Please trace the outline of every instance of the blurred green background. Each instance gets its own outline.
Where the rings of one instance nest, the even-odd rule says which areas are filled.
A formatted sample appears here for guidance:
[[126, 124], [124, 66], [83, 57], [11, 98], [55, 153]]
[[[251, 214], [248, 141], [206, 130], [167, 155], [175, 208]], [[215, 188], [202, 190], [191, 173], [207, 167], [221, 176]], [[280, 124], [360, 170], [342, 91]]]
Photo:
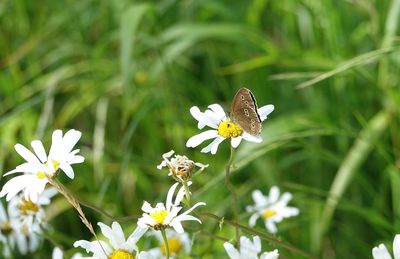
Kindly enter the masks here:
[[[21, 160], [12, 147], [16, 142], [28, 146], [31, 140], [39, 138], [49, 147], [53, 130], [74, 128], [84, 133], [77, 146], [86, 158], [85, 163], [75, 166], [75, 179], [60, 178], [79, 198], [100, 207], [117, 218], [139, 214], [143, 199], [153, 203], [164, 200], [172, 179], [156, 169], [162, 154], [172, 149], [196, 161], [211, 164], [208, 169], [195, 178], [193, 186], [194, 200], [207, 202], [206, 211], [231, 218], [230, 198], [223, 181], [225, 164], [229, 156], [229, 145], [224, 141], [216, 155], [199, 153], [201, 148], [189, 149], [185, 147], [186, 139], [199, 132], [188, 108], [195, 105], [204, 110], [211, 103], [220, 103], [228, 110], [236, 90], [246, 86], [254, 92], [260, 106], [272, 103], [276, 109], [262, 125], [264, 142], [260, 144], [246, 143], [239, 146], [232, 178], [240, 199], [240, 222], [247, 225], [245, 206], [251, 203], [251, 190], [259, 189], [266, 193], [274, 183], [295, 196], [290, 205], [300, 207], [300, 216], [281, 222], [277, 237], [320, 258], [370, 258], [372, 246], [385, 242], [390, 248], [395, 234], [400, 232], [400, 194], [399, 73], [400, 69], [399, 0], [358, 0], [338, 1], [288, 0], [216, 1], [170, 0], [139, 2], [123, 0], [109, 1], [21, 1], [2, 0], [0, 6], [0, 166], [2, 173], [12, 170]], [[52, 228], [48, 238], [70, 250], [75, 240], [91, 238], [75, 212], [61, 196], [50, 205], [48, 212]], [[198, 234], [194, 251], [198, 258], [215, 258], [225, 256], [221, 240]], [[217, 235], [232, 239], [234, 230], [226, 225], [221, 232], [216, 221], [204, 218], [204, 229]], [[263, 250], [279, 249], [283, 258], [299, 258], [297, 253], [263, 241]], [[43, 258], [51, 253], [53, 245], [47, 240], [34, 258]], [[97, 212], [85, 209], [92, 222], [112, 220]], [[136, 219], [122, 224], [132, 230]], [[266, 232], [260, 221], [256, 229]]]

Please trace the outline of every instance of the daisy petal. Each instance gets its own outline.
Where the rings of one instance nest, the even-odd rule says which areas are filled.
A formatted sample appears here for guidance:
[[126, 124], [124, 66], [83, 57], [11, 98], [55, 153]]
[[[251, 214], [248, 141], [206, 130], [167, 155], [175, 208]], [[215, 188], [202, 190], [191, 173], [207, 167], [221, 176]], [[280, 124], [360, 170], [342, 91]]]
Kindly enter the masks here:
[[218, 137], [218, 131], [216, 130], [208, 130], [191, 137], [187, 142], [186, 145], [186, 147], [196, 147], [200, 144], [206, 140], [213, 138]]
[[48, 162], [47, 161], [47, 156], [44, 148], [42, 142], [38, 140], [35, 140], [31, 142], [31, 145], [34, 151], [42, 163]]
[[264, 106], [259, 108], [257, 111], [260, 117], [261, 121], [264, 121], [271, 112], [274, 111], [274, 105], [266, 105]]

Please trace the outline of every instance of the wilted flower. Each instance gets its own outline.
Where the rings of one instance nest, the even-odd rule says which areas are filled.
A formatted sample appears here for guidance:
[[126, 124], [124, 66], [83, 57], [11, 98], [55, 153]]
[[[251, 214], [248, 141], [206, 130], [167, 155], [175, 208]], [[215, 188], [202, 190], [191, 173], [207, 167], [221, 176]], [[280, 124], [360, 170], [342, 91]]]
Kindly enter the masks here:
[[228, 254], [229, 258], [234, 259], [259, 259], [257, 258], [264, 259], [277, 259], [279, 256], [278, 250], [276, 249], [271, 252], [265, 252], [260, 255], [259, 255], [261, 251], [261, 241], [259, 237], [257, 236], [253, 237], [253, 242], [248, 238], [244, 236], [240, 236], [240, 250], [238, 250], [230, 243], [225, 241], [224, 245], [225, 249]]
[[174, 154], [174, 149], [162, 155], [163, 159], [160, 165], [156, 166], [160, 171], [164, 167], [169, 167], [169, 173], [168, 175], [173, 177], [177, 181], [181, 182], [189, 180], [192, 176], [193, 171], [197, 166], [201, 171], [209, 166], [199, 163], [200, 162], [195, 162], [189, 159], [185, 156], [179, 155], [171, 156]]
[[252, 195], [255, 205], [247, 207], [247, 211], [254, 214], [250, 217], [249, 221], [249, 225], [253, 227], [255, 225], [258, 218], [262, 217], [264, 220], [266, 228], [272, 233], [276, 233], [277, 231], [276, 223], [280, 222], [285, 218], [299, 215], [299, 209], [294, 207], [287, 206], [288, 202], [292, 199], [292, 195], [287, 192], [283, 193], [280, 198], [280, 191], [277, 186], [273, 186], [270, 190], [269, 195], [265, 196], [258, 190], [253, 191]]
[[74, 245], [76, 247], [81, 247], [85, 249], [87, 253], [93, 253], [93, 257], [88, 258], [105, 259], [133, 259], [135, 258], [132, 254], [134, 250], [138, 254], [138, 249], [136, 245], [137, 242], [144, 233], [143, 229], [137, 228], [126, 240], [123, 230], [118, 222], [113, 222], [111, 228], [103, 223], [99, 222], [98, 225], [99, 225], [104, 236], [109, 239], [109, 244], [103, 241], [92, 241], [80, 240], [75, 242]]
[[[194, 220], [200, 223], [202, 222], [199, 219], [189, 214], [191, 212], [197, 207], [206, 204], [203, 202], [199, 202], [185, 212], [178, 215], [182, 208], [180, 204], [185, 195], [185, 191], [183, 185], [179, 190], [174, 203], [172, 202], [173, 196], [177, 187], [179, 183], [175, 183], [169, 190], [167, 195], [166, 204], [162, 203], [157, 203], [154, 209], [149, 203], [145, 201], [141, 209], [145, 212], [143, 215], [138, 221], [138, 226], [143, 228], [147, 230], [150, 226], [151, 227], [156, 230], [164, 229], [168, 227], [172, 227], [176, 232], [180, 233], [184, 232], [181, 222], [183, 221]], [[190, 181], [188, 184], [190, 185]]]
[[[384, 244], [380, 244], [379, 246], [373, 248], [372, 250], [372, 254], [374, 259], [392, 259], [392, 257]], [[400, 234], [397, 234], [394, 239], [393, 244], [393, 251], [394, 259], [400, 259]]]
[[[188, 147], [196, 147], [206, 140], [210, 139], [214, 139], [210, 144], [201, 150], [201, 152], [206, 153], [211, 152], [211, 154], [216, 154], [219, 144], [226, 139], [231, 139], [231, 145], [234, 149], [240, 144], [242, 139], [252, 142], [260, 143], [262, 140], [260, 135], [254, 136], [244, 130], [238, 124], [234, 122], [227, 116], [222, 107], [218, 104], [213, 104], [208, 106], [208, 108], [205, 112], [201, 112], [197, 106], [193, 106], [190, 110], [191, 115], [198, 121], [198, 128], [203, 129], [206, 125], [213, 129], [207, 130], [190, 138], [185, 145]], [[257, 112], [260, 120], [264, 121], [267, 117], [274, 109], [274, 105], [267, 105], [257, 109]]]

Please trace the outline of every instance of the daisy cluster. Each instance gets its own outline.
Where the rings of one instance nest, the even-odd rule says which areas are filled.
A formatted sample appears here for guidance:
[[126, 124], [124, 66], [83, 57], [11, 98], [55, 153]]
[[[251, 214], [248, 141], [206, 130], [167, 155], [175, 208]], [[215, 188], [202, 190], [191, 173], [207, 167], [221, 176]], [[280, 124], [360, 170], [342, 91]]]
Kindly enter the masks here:
[[[200, 214], [195, 214], [194, 210], [207, 204], [202, 201], [192, 203], [190, 190], [194, 177], [207, 168], [208, 165], [193, 161], [186, 156], [177, 154], [172, 150], [162, 155], [162, 162], [156, 167], [160, 170], [168, 169], [168, 174], [174, 181], [165, 196], [165, 202], [151, 203], [143, 200], [142, 207], [142, 214], [134, 224], [129, 235], [125, 235], [123, 227], [116, 220], [109, 225], [102, 222], [96, 223], [102, 234], [101, 238], [96, 237], [92, 240], [79, 240], [68, 246], [80, 249], [79, 253], [66, 252], [60, 247], [54, 247], [52, 259], [71, 258], [125, 259], [177, 258], [183, 256], [191, 256], [196, 234], [191, 236], [185, 231], [184, 222], [189, 221], [201, 224]], [[0, 194], [8, 202], [6, 210], [0, 202], [0, 241], [2, 245], [3, 256], [7, 258], [16, 253], [23, 255], [35, 252], [42, 242], [44, 233], [49, 225], [44, 208], [50, 204], [50, 199], [59, 192], [73, 205], [88, 228], [92, 227], [85, 217], [76, 199], [57, 184], [57, 176], [61, 171], [72, 180], [75, 176], [73, 165], [84, 162], [85, 158], [79, 154], [80, 150], [74, 148], [81, 137], [81, 132], [72, 129], [63, 134], [62, 130], [55, 130], [52, 135], [50, 149], [46, 150], [40, 139], [30, 142], [31, 150], [18, 143], [14, 146], [16, 151], [25, 161], [12, 170], [4, 174], [5, 177], [13, 176], [3, 185]], [[202, 129], [207, 126], [211, 128], [188, 139], [186, 147], [196, 147], [207, 140], [214, 139], [200, 152], [215, 154], [223, 140], [228, 139], [232, 148], [237, 148], [243, 140], [259, 143], [263, 140], [259, 133], [255, 134], [253, 128], [245, 127], [233, 119], [217, 104], [211, 104], [203, 113], [196, 105], [190, 109], [190, 113], [197, 121], [198, 128]], [[283, 219], [299, 215], [299, 208], [288, 206], [293, 196], [287, 192], [281, 193], [277, 186], [273, 186], [265, 196], [259, 189], [252, 192], [254, 204], [246, 207], [250, 227], [255, 227], [258, 219], [263, 219], [266, 230], [272, 234], [278, 233], [278, 225]], [[242, 235], [235, 243], [226, 241], [223, 245], [229, 258], [239, 259], [244, 258], [267, 258], [274, 259], [279, 257], [278, 249], [269, 252], [262, 252], [260, 236], [249, 237]], [[274, 110], [274, 105], [266, 105], [251, 113], [257, 115], [259, 124]], [[150, 239], [157, 240], [158, 246], [145, 242], [144, 250], [138, 243], [140, 239]], [[381, 246], [375, 249], [373, 254], [383, 254]], [[82, 255], [85, 251], [88, 257]], [[252, 131], [247, 133], [246, 128]], [[255, 123], [254, 118], [250, 122]]]

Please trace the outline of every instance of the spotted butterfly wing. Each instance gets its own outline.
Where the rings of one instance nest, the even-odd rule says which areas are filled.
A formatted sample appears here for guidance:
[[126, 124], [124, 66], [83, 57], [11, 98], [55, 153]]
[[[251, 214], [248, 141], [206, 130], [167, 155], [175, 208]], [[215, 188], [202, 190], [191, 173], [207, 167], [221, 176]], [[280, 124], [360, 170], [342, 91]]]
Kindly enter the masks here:
[[261, 131], [262, 126], [260, 117], [257, 111], [257, 106], [256, 101], [254, 96], [250, 90], [246, 88], [239, 89], [234, 98], [231, 105], [231, 111], [230, 116], [233, 122], [237, 123], [243, 130], [250, 134], [254, 136], [258, 135]]

